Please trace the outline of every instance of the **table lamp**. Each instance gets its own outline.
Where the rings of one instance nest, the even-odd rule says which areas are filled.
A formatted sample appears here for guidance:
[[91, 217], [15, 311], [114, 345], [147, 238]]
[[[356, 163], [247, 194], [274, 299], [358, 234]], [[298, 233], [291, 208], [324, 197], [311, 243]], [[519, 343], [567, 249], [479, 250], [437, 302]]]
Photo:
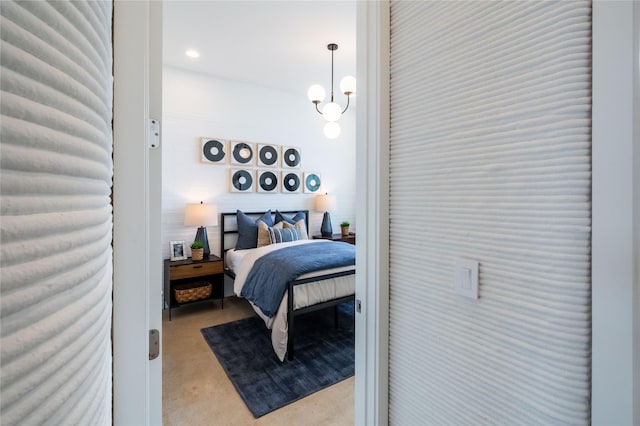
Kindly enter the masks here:
[[185, 210], [184, 226], [199, 226], [194, 241], [198, 241], [202, 242], [204, 250], [204, 257], [208, 258], [210, 254], [206, 228], [208, 226], [218, 226], [217, 206], [210, 204], [205, 204], [201, 202], [198, 204], [187, 204]]
[[336, 206], [336, 199], [335, 195], [323, 194], [325, 195], [319, 195], [315, 197], [315, 211], [324, 211], [324, 214], [321, 227], [321, 235], [325, 237], [330, 237], [333, 233], [329, 211], [335, 210]]

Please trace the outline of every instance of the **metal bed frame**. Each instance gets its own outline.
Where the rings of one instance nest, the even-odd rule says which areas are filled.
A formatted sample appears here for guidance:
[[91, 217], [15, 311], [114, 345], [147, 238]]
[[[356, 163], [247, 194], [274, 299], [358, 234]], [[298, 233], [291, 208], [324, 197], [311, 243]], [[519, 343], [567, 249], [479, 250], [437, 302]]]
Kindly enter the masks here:
[[[355, 274], [355, 269], [344, 271], [311, 277], [311, 278], [293, 280], [288, 283], [287, 335], [287, 360], [294, 360], [294, 328], [295, 318], [300, 315], [327, 308], [334, 307], [334, 315], [336, 328], [338, 324], [338, 305], [355, 299], [355, 294], [350, 295], [322, 302], [302, 308], [294, 310], [294, 287], [298, 285], [344, 276]], [[224, 260], [224, 274], [235, 280], [235, 273], [226, 266], [226, 251], [229, 249], [225, 247], [226, 237], [229, 235], [238, 235], [237, 218], [233, 228], [229, 229], [228, 219], [237, 217], [237, 212], [221, 213], [221, 253]], [[309, 210], [296, 210], [294, 211], [280, 211], [284, 214], [295, 214], [301, 211], [305, 213], [305, 221], [307, 233], [309, 229]], [[251, 217], [261, 217], [265, 212], [261, 212], [245, 212], [245, 214]]]

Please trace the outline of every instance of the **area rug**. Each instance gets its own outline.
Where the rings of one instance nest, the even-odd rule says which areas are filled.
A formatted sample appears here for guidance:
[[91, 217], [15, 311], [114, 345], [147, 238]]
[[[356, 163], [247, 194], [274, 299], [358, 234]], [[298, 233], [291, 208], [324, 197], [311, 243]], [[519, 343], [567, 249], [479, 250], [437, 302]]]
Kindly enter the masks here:
[[254, 417], [259, 417], [354, 375], [354, 331], [353, 302], [348, 302], [339, 306], [338, 330], [334, 324], [334, 309], [329, 309], [312, 312], [296, 318], [295, 349], [295, 358], [291, 361], [280, 362], [272, 348], [269, 331], [260, 317], [252, 317], [200, 330], [205, 339]]

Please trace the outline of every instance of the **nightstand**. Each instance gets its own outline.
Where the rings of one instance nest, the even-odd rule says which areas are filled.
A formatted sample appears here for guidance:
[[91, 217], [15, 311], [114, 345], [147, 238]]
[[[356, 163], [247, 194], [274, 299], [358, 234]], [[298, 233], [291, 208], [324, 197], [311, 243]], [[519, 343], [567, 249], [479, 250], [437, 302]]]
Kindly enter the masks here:
[[[169, 320], [171, 320], [171, 312], [173, 308], [189, 304], [210, 301], [217, 299], [221, 299], [221, 308], [223, 308], [224, 294], [224, 283], [223, 260], [215, 255], [210, 255], [209, 258], [198, 261], [194, 261], [190, 258], [185, 260], [173, 261], [169, 259], [164, 259], [164, 297], [165, 305], [169, 310]], [[192, 293], [196, 294], [197, 300], [178, 302], [176, 299], [176, 290], [180, 292], [179, 299], [186, 294]], [[197, 296], [202, 286], [206, 286], [211, 284], [211, 294], [207, 297]]]
[[313, 238], [311, 239], [326, 239], [334, 241], [340, 241], [349, 243], [355, 245], [356, 243], [356, 237], [355, 233], [350, 232], [348, 236], [343, 236], [340, 234], [334, 234], [330, 236], [315, 235], [311, 237]]

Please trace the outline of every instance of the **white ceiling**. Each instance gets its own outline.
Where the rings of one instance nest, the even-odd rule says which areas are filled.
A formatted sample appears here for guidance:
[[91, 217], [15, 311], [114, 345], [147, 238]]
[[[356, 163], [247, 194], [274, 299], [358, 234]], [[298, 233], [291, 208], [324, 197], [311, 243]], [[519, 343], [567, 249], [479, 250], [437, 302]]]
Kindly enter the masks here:
[[[221, 77], [306, 95], [307, 88], [314, 83], [322, 84], [328, 92], [331, 81], [331, 54], [327, 47], [328, 43], [335, 42], [340, 46], [335, 53], [335, 92], [339, 92], [339, 81], [345, 75], [355, 75], [355, 1], [324, 1], [320, 0], [294, 1], [199, 1], [171, 0], [164, 2], [163, 17], [164, 25], [163, 48], [163, 60], [164, 64]], [[185, 57], [185, 51], [190, 48], [198, 50], [201, 56], [195, 60]]]

